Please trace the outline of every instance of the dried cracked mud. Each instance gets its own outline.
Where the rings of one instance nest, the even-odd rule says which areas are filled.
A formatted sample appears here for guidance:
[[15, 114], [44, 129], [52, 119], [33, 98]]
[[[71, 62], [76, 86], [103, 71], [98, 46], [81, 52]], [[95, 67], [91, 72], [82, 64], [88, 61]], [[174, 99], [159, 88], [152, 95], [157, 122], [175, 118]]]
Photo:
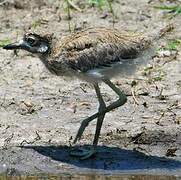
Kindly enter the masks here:
[[[146, 67], [142, 67], [133, 77], [117, 77], [112, 81], [125, 91], [128, 97], [128, 102], [123, 106], [107, 114], [104, 121], [97, 154], [93, 157], [83, 161], [69, 155], [72, 140], [75, 136], [82, 120], [97, 111], [97, 100], [93, 88], [87, 83], [77, 79], [69, 79], [54, 76], [47, 71], [37, 57], [21, 51], [16, 53], [0, 49], [0, 173], [11, 175], [33, 174], [88, 173], [117, 174], [140, 174], [163, 175], [176, 175], [181, 176], [181, 61], [181, 47], [174, 51], [163, 50], [171, 39], [181, 39], [181, 28], [180, 15], [176, 16], [171, 19], [166, 17], [163, 11], [153, 8], [153, 6], [162, 4], [163, 2], [143, 0], [138, 1], [126, 0], [118, 0], [113, 2], [113, 7], [117, 17], [114, 24], [115, 28], [149, 33], [159, 30], [169, 23], [173, 23], [175, 29], [160, 41], [156, 43], [161, 50], [155, 52], [155, 56]], [[6, 40], [15, 41], [23, 35], [24, 31], [30, 28], [36, 31], [45, 31], [59, 36], [69, 34], [69, 28], [66, 11], [62, 8], [63, 1], [23, 1], [13, 0], [0, 3], [0, 43]], [[112, 17], [106, 8], [102, 11], [95, 7], [88, 5], [83, 1], [78, 1], [77, 6], [85, 9], [81, 12], [72, 9], [70, 25], [73, 29], [78, 30], [83, 28], [100, 26], [113, 27]], [[92, 143], [96, 121], [92, 121], [88, 127], [78, 145], [87, 146]], [[108, 87], [102, 84], [101, 89], [107, 104], [115, 100], [116, 96]], [[169, 2], [163, 1], [167, 4], [173, 4], [176, 2]]]

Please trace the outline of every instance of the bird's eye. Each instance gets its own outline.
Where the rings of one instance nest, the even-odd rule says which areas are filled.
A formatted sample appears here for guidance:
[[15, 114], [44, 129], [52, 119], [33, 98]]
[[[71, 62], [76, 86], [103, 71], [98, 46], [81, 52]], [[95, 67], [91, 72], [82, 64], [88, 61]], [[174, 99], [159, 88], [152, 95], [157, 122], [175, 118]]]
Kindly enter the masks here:
[[31, 45], [35, 45], [36, 44], [36, 40], [33, 38], [30, 37], [25, 40]]

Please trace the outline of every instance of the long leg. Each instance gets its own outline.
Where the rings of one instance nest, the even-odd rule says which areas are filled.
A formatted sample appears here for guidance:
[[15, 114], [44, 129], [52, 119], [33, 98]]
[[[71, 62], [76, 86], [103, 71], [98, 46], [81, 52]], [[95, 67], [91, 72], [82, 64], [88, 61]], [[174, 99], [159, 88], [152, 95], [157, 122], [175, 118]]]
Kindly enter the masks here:
[[[99, 103], [99, 108], [98, 113], [96, 113], [93, 115], [83, 120], [76, 136], [76, 138], [75, 138], [73, 143], [76, 143], [78, 139], [79, 141], [85, 129], [91, 121], [97, 118], [98, 118], [96, 128], [96, 132], [95, 137], [100, 136], [97, 134], [100, 134], [98, 127], [101, 127], [102, 126], [102, 122], [100, 121], [103, 121], [106, 111], [106, 105], [104, 101], [100, 92], [100, 90], [98, 84], [96, 84], [98, 83], [94, 84], [94, 86], [97, 96]], [[94, 144], [96, 144], [96, 138], [93, 139], [95, 139], [93, 143]]]
[[103, 82], [109, 86], [119, 97], [119, 99], [111, 104], [106, 108], [106, 112], [108, 112], [114, 109], [123, 105], [127, 102], [127, 98], [123, 91], [122, 91], [118, 88], [108, 79], [103, 79]]
[[107, 79], [103, 79], [103, 82], [109, 86], [119, 97], [119, 99], [111, 104], [104, 109], [106, 110], [102, 110], [83, 120], [77, 134], [75, 139], [74, 142], [75, 143], [76, 143], [78, 139], [79, 141], [85, 129], [91, 121], [98, 117], [99, 116], [100, 116], [120, 106], [121, 106], [126, 103], [127, 99], [126, 95], [118, 88], [109, 80]]
[[[99, 102], [99, 106], [98, 113], [101, 112], [105, 112], [100, 114], [99, 114], [97, 118], [97, 122], [95, 134], [93, 143], [93, 147], [87, 148], [80, 148], [76, 149], [71, 152], [71, 155], [80, 157], [82, 160], [85, 159], [89, 158], [90, 157], [96, 153], [96, 146], [97, 146], [100, 133], [102, 125], [106, 112], [105, 109], [106, 111], [106, 105], [102, 97], [99, 86], [98, 87], [98, 83], [97, 83], [95, 84], [94, 85], [94, 86], [97, 96]], [[82, 132], [83, 132], [85, 128], [83, 128]]]
[[99, 86], [97, 85], [99, 84], [95, 84], [94, 86], [97, 96], [99, 103], [99, 107], [98, 112], [105, 112], [103, 113], [99, 116], [98, 115], [97, 121], [96, 130], [93, 143], [94, 146], [97, 146], [100, 133], [102, 125], [106, 112], [105, 113], [106, 107], [106, 105], [102, 97]]

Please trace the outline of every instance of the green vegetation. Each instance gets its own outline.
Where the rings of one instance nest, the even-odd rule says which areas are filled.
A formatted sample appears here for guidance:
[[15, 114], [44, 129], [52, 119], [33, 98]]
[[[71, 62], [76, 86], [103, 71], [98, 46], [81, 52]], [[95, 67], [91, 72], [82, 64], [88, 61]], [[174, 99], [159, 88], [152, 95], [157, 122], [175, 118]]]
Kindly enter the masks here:
[[148, 81], [151, 85], [153, 82], [159, 81], [162, 81], [165, 77], [166, 76], [166, 72], [164, 71], [163, 71], [162, 67], [157, 65], [156, 67], [151, 66], [149, 67], [144, 68], [144, 71], [143, 69], [142, 75], [148, 77]]
[[173, 14], [169, 17], [172, 18], [176, 16], [176, 15], [181, 14], [181, 6], [179, 5], [171, 6], [167, 6], [163, 5], [165, 6], [154, 6], [154, 8], [166, 11], [168, 11], [168, 13], [172, 13]]
[[100, 10], [103, 10], [104, 7], [106, 7], [111, 11], [109, 12], [113, 12], [112, 3], [112, 1], [110, 0], [88, 0], [88, 3], [93, 5], [99, 7]]
[[164, 48], [169, 50], [173, 50], [177, 51], [178, 50], [178, 46], [181, 44], [181, 40], [179, 39], [175, 39], [171, 40], [168, 42], [166, 47]]
[[8, 39], [3, 39], [5, 40], [0, 40], [0, 47], [2, 47], [6, 45], [11, 43], [12, 42]]
[[166, 75], [166, 72], [162, 71], [164, 70], [159, 69], [157, 73], [158, 74], [155, 74], [152, 80], [155, 82], [156, 81], [160, 81], [164, 79]]
[[178, 48], [181, 44], [181, 39], [172, 39], [170, 40], [169, 40], [165, 46], [158, 49], [157, 51], [166, 50], [174, 51], [178, 51]]
[[67, 14], [68, 26], [70, 32], [72, 32], [73, 31], [71, 27], [71, 21], [70, 23], [71, 19], [71, 11], [70, 13], [71, 9], [71, 5], [69, 0], [65, 0], [63, 5], [64, 9], [64, 10]]
[[[72, 11], [74, 10], [79, 12], [83, 12], [86, 6], [92, 4], [90, 5], [97, 7], [95, 8], [99, 8], [100, 11], [102, 11], [107, 8], [111, 14], [112, 15], [112, 19], [113, 25], [114, 27], [115, 20], [115, 16], [116, 18], [112, 5], [113, 0], [86, 0], [83, 4], [85, 5], [84, 8], [81, 9], [73, 0], [64, 0], [61, 8], [63, 8], [63, 9], [66, 14], [66, 18], [68, 22], [68, 28], [70, 32], [74, 32], [75, 28], [75, 26], [73, 22], [71, 21], [72, 17]], [[43, 24], [43, 25], [48, 23], [49, 22], [45, 19], [37, 19], [31, 24], [31, 28], [34, 29], [35, 29]]]
[[106, 7], [106, 4], [107, 0], [88, 0], [88, 4], [89, 3], [98, 7], [99, 7], [100, 10], [102, 10], [105, 5]]
[[[112, 15], [112, 17], [113, 27], [115, 22], [115, 16], [116, 18], [112, 5], [112, 0], [88, 0], [84, 3], [87, 4], [91, 4], [93, 6], [98, 7], [100, 11], [103, 11], [103, 9], [107, 8], [110, 12]], [[76, 4], [75, 5], [73, 1], [69, 0], [64, 0], [63, 7], [63, 8], [67, 15], [68, 25], [70, 33], [71, 32], [75, 30], [72, 28], [71, 21], [71, 10], [75, 10], [81, 12], [84, 10], [82, 9], [80, 9]]]
[[108, 8], [110, 12], [112, 15], [113, 21], [112, 19], [113, 23], [113, 27], [114, 26], [115, 18], [116, 17], [112, 6], [112, 1], [110, 0], [88, 0], [89, 3], [96, 6], [101, 10], [103, 10], [104, 7]]
[[67, 19], [70, 20], [71, 20], [70, 9], [71, 9], [70, 4], [68, 0], [65, 0], [64, 10], [67, 12]]

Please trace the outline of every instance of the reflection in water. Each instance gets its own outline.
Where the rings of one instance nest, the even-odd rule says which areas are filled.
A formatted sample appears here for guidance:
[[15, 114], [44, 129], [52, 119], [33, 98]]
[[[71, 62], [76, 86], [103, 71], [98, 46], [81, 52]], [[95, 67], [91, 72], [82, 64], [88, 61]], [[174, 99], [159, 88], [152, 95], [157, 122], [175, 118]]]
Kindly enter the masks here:
[[118, 176], [110, 175], [100, 175], [96, 174], [78, 175], [74, 175], [63, 174], [59, 175], [48, 175], [30, 176], [14, 176], [2, 175], [0, 176], [0, 180], [177, 180], [181, 179], [181, 177], [169, 176], [163, 176], [145, 175], [122, 175]]

